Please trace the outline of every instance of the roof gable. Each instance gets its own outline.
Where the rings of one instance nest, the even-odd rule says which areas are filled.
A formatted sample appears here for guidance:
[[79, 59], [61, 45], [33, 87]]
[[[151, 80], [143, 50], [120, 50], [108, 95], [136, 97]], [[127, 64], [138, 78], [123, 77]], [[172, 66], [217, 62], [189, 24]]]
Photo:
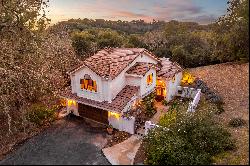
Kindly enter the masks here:
[[126, 73], [128, 74], [132, 74], [144, 76], [152, 67], [155, 67], [155, 64], [151, 63], [140, 62], [136, 62], [135, 65], [130, 68], [129, 69]]
[[157, 75], [160, 77], [166, 78], [170, 78], [174, 76], [177, 73], [183, 71], [183, 70], [179, 64], [175, 62], [170, 61], [169, 58], [160, 58], [161, 62], [161, 68], [157, 71]]
[[97, 52], [97, 53], [90, 57], [86, 59], [83, 63], [83, 64], [72, 70], [68, 72], [70, 74], [80, 69], [84, 66], [88, 67], [98, 75], [102, 77], [103, 78], [113, 79], [117, 76], [130, 64], [140, 55], [143, 53], [153, 58], [157, 61], [159, 61], [154, 55], [145, 49], [143, 48], [107, 48]]

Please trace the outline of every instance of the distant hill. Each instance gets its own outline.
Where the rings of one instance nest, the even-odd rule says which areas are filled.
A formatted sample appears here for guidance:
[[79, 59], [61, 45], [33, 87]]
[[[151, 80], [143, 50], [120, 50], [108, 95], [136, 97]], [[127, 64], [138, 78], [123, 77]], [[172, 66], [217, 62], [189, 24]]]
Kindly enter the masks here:
[[132, 34], [143, 34], [147, 32], [159, 30], [163, 29], [167, 24], [181, 24], [188, 29], [195, 30], [207, 30], [211, 27], [211, 23], [210, 25], [199, 25], [198, 23], [194, 22], [181, 22], [175, 21], [173, 20], [169, 22], [161, 21], [156, 21], [150, 22], [148, 23], [143, 20], [123, 21], [120, 20], [116, 21], [107, 20], [101, 19], [94, 19], [96, 20], [84, 18], [86, 19], [71, 19], [67, 21], [63, 21], [59, 22], [58, 23], [51, 26], [50, 29], [58, 30], [62, 27], [66, 28], [63, 30], [71, 31], [75, 30], [82, 31], [87, 29], [100, 28], [106, 28], [114, 30], [121, 33]]

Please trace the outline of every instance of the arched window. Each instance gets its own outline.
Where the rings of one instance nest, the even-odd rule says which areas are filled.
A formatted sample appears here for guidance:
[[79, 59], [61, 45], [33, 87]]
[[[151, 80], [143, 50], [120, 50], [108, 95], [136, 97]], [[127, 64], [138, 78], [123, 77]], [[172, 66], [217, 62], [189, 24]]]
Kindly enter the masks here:
[[153, 73], [152, 73], [148, 75], [147, 78], [147, 85], [151, 85], [153, 82]]
[[82, 89], [83, 89], [91, 91], [97, 92], [97, 85], [95, 80], [91, 80], [93, 79], [89, 76], [91, 75], [85, 74], [84, 77], [84, 79], [80, 79], [81, 90]]

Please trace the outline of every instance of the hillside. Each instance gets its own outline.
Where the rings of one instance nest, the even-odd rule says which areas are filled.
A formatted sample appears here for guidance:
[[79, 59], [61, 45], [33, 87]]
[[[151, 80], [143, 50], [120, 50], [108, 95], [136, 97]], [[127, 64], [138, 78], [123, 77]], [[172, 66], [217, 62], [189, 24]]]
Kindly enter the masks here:
[[143, 20], [123, 21], [120, 20], [116, 21], [107, 20], [101, 19], [94, 19], [96, 20], [90, 19], [85, 18], [83, 19], [71, 19], [66, 21], [62, 21], [58, 23], [51, 26], [50, 28], [54, 29], [58, 29], [59, 27], [64, 26], [70, 31], [76, 30], [81, 31], [88, 30], [86, 29], [104, 28], [111, 29], [117, 31], [121, 33], [132, 34], [143, 34], [147, 32], [163, 29], [165, 26], [169, 24], [180, 25], [188, 29], [193, 31], [196, 30], [208, 30], [213, 26], [212, 24], [206, 25], [199, 25], [198, 23], [194, 22], [180, 22], [173, 20], [169, 22], [161, 21], [156, 21], [150, 22], [148, 23]]
[[[218, 116], [218, 121], [230, 131], [232, 135], [236, 140], [237, 150], [230, 154], [225, 154], [219, 159], [217, 164], [249, 164], [249, 158], [248, 156], [249, 152], [249, 63], [240, 64], [232, 63], [227, 63], [223, 64], [215, 65], [193, 68], [189, 70], [192, 74], [200, 78], [206, 82], [208, 86], [218, 93], [222, 96], [225, 103], [224, 106], [225, 112], [224, 112]], [[237, 128], [233, 128], [228, 126], [230, 119], [234, 118], [239, 117], [247, 121], [247, 125]]]

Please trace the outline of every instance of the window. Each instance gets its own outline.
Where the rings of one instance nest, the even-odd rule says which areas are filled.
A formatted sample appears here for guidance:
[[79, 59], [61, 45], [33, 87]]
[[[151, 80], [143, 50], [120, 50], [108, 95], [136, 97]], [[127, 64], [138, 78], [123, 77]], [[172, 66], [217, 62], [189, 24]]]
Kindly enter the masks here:
[[153, 83], [153, 73], [152, 73], [148, 75], [147, 78], [147, 85], [149, 85]]
[[84, 89], [90, 91], [97, 92], [97, 85], [95, 80], [92, 80], [90, 76], [86, 74], [84, 77], [84, 79], [80, 79], [81, 90], [82, 89]]
[[175, 76], [173, 76], [172, 81], [173, 84], [175, 81]]

